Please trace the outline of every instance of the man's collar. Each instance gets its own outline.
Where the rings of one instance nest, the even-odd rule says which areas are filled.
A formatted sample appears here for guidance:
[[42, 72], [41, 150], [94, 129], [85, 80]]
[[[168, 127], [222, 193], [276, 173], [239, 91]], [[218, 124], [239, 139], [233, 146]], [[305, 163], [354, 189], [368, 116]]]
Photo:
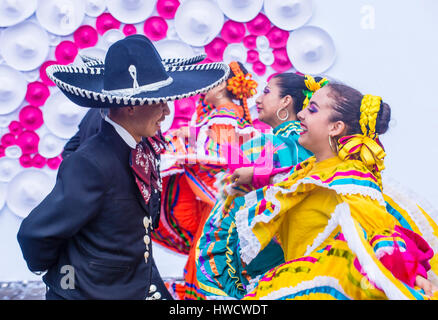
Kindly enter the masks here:
[[135, 149], [137, 145], [137, 144], [133, 136], [124, 128], [123, 127], [112, 120], [107, 116], [105, 117], [105, 121], [106, 121], [112, 125], [116, 131], [125, 142], [131, 149]]

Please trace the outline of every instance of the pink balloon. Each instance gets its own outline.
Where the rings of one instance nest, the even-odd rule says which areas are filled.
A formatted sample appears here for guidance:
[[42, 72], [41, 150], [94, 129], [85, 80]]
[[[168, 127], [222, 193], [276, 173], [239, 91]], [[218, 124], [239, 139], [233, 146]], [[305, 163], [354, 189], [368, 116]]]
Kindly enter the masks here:
[[177, 129], [181, 127], [188, 126], [189, 122], [189, 120], [184, 118], [174, 118], [174, 120], [170, 129]]
[[229, 21], [225, 22], [221, 31], [221, 35], [224, 40], [229, 43], [238, 43], [242, 42], [242, 41], [245, 36], [246, 31], [245, 26], [243, 23], [236, 22], [232, 20], [227, 20]]
[[20, 134], [22, 132], [23, 128], [22, 124], [19, 122], [14, 120], [13, 122], [12, 120], [8, 127], [10, 132], [11, 133], [16, 136]]
[[50, 169], [54, 170], [58, 169], [62, 161], [62, 159], [60, 156], [58, 157], [47, 159], [47, 165]]
[[33, 162], [32, 159], [32, 157], [28, 154], [23, 154], [19, 159], [19, 161], [22, 167], [27, 168], [31, 167]]
[[157, 41], [162, 39], [166, 37], [168, 26], [164, 18], [163, 18], [159, 16], [155, 16], [147, 19], [144, 24], [144, 32], [147, 37], [151, 40], [153, 41]]
[[254, 62], [252, 67], [254, 72], [258, 75], [261, 76], [265, 74], [266, 72], [266, 65], [264, 64], [260, 61], [255, 61], [257, 62]]
[[99, 34], [102, 35], [107, 31], [111, 29], [119, 29], [121, 24], [118, 20], [113, 17], [110, 13], [102, 13], [96, 20], [96, 28]]
[[254, 19], [246, 23], [247, 28], [250, 34], [258, 36], [265, 35], [270, 31], [271, 25], [270, 21], [263, 13], [259, 13]]
[[16, 143], [16, 139], [14, 134], [10, 133], [7, 133], [3, 135], [0, 141], [3, 147], [5, 147], [5, 148], [9, 146], [17, 144]]
[[55, 57], [58, 63], [63, 64], [68, 64], [72, 63], [75, 59], [78, 53], [78, 48], [77, 46], [74, 42], [66, 40], [67, 41], [63, 41], [58, 44], [55, 50]]
[[286, 47], [287, 41], [289, 37], [289, 32], [281, 29], [275, 26], [273, 26], [267, 34], [266, 37], [268, 38], [270, 45], [271, 48], [282, 48]]
[[157, 11], [160, 16], [166, 19], [174, 19], [177, 10], [180, 4], [181, 3], [177, 0], [158, 0], [157, 4], [156, 5]]
[[224, 51], [227, 46], [227, 42], [222, 39], [223, 38], [216, 37], [216, 38], [212, 40], [209, 44], [207, 44], [204, 48], [206, 54], [209, 59], [215, 62], [224, 60], [223, 59], [223, 55]]
[[253, 35], [248, 35], [244, 37], [243, 42], [244, 46], [249, 49], [255, 49], [256, 47], [256, 42], [257, 36]]
[[258, 51], [254, 50], [248, 50], [247, 53], [247, 58], [246, 62], [251, 63], [253, 63], [259, 60], [259, 55]]
[[74, 41], [79, 48], [84, 49], [82, 48], [92, 47], [96, 45], [98, 41], [98, 34], [97, 32], [92, 26], [88, 25], [83, 25], [78, 28], [74, 33]]
[[28, 84], [25, 98], [31, 105], [36, 106], [43, 106], [50, 94], [50, 92], [47, 86], [41, 82], [36, 81]]
[[177, 99], [174, 103], [175, 107], [175, 118], [185, 118], [190, 119], [196, 107], [195, 102], [192, 98], [186, 98], [178, 100]]
[[131, 24], [126, 24], [123, 29], [123, 32], [125, 36], [127, 36], [132, 35], [137, 33], [137, 29], [136, 29], [135, 25]]
[[292, 63], [290, 61], [287, 52], [288, 51], [284, 48], [278, 48], [280, 49], [275, 49], [273, 50], [273, 54], [275, 59], [273, 64], [271, 66], [275, 71], [279, 72], [283, 72], [291, 68], [292, 67]]
[[33, 131], [23, 131], [19, 136], [17, 140], [17, 145], [19, 145], [24, 155], [25, 154], [29, 154], [38, 152], [39, 136]]
[[38, 168], [43, 168], [47, 162], [47, 159], [42, 156], [38, 153], [34, 155], [32, 159], [32, 166]]
[[29, 105], [21, 109], [19, 115], [19, 119], [23, 127], [28, 130], [35, 130], [41, 127], [44, 121], [42, 112], [39, 108], [32, 106]]
[[57, 62], [52, 60], [50, 60], [43, 63], [40, 68], [40, 78], [45, 85], [50, 86], [55, 86], [55, 83], [50, 80], [47, 75], [46, 72], [47, 67], [54, 64], [57, 64]]

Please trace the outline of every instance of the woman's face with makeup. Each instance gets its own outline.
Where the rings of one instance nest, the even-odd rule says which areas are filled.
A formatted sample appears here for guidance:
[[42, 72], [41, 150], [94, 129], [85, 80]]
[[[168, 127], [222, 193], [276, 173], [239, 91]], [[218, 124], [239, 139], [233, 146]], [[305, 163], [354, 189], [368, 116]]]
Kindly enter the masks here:
[[329, 87], [323, 87], [314, 93], [307, 108], [301, 111], [297, 114], [298, 120], [300, 120], [303, 131], [300, 135], [298, 142], [304, 147], [314, 153], [315, 155], [322, 152], [330, 151], [330, 146], [327, 138], [333, 133], [333, 122], [330, 120], [333, 112], [332, 105], [334, 103], [333, 99], [329, 96], [330, 91]]
[[274, 78], [271, 78], [261, 94], [257, 97], [256, 102], [257, 109], [258, 113], [258, 119], [263, 122], [273, 127], [277, 126], [279, 121], [276, 114], [281, 107], [281, 102], [282, 98], [280, 96], [280, 89], [278, 85], [278, 79]]

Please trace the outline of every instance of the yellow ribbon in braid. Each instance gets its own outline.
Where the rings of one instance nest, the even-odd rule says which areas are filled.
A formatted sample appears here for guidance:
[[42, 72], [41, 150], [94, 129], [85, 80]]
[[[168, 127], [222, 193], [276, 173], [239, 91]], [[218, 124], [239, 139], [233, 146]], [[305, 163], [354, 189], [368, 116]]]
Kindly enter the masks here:
[[377, 133], [376, 132], [376, 126], [377, 116], [380, 110], [381, 102], [382, 101], [381, 97], [370, 95], [365, 95], [362, 100], [360, 109], [361, 113], [359, 123], [363, 134], [357, 134], [343, 137], [339, 139], [340, 149], [338, 155], [342, 160], [353, 158], [359, 158], [370, 170], [377, 178], [379, 186], [382, 187], [381, 178], [381, 172], [384, 168], [384, 159], [386, 155], [383, 148], [379, 142]]

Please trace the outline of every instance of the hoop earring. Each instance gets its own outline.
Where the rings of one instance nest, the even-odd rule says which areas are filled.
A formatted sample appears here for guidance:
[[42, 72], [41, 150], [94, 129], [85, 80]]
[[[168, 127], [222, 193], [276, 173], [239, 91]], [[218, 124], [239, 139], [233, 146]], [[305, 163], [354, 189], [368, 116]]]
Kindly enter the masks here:
[[280, 110], [277, 110], [276, 114], [278, 119], [282, 121], [284, 121], [288, 119], [289, 117], [289, 113], [287, 109], [283, 109], [286, 111], [286, 117], [282, 118], [279, 116], [279, 111], [283, 110], [282, 109], [278, 109]]
[[338, 146], [336, 142], [334, 143], [334, 147], [333, 145], [332, 138], [334, 138], [329, 135], [328, 138], [330, 147], [332, 151], [336, 154], [338, 154], [339, 150], [338, 151]]

